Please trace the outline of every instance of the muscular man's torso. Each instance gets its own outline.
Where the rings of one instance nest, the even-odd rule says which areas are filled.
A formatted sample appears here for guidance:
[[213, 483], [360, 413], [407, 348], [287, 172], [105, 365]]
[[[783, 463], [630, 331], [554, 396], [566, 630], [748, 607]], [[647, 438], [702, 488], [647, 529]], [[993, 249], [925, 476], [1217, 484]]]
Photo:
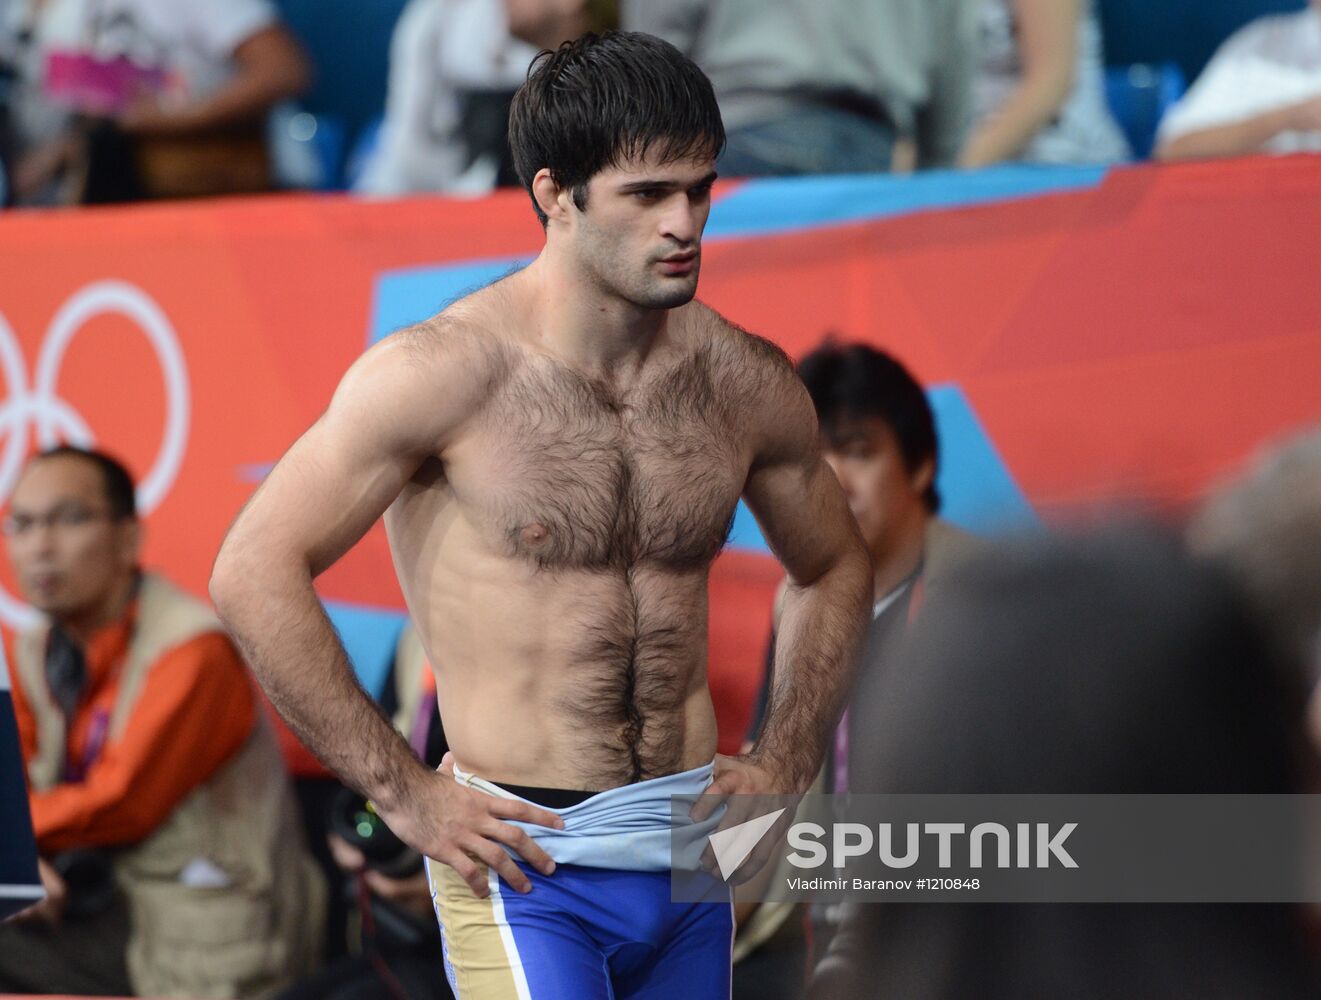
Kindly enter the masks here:
[[[602, 789], [695, 767], [711, 760], [717, 740], [706, 675], [708, 569], [723, 545], [753, 458], [747, 415], [760, 368], [787, 364], [774, 348], [731, 327], [695, 303], [672, 313], [668, 331], [627, 387], [592, 378], [512, 335], [478, 333], [483, 377], [482, 403], [437, 454], [424, 463], [385, 516], [392, 552], [409, 607], [433, 664], [446, 733], [460, 767], [489, 779], [536, 786]], [[485, 329], [498, 330], [499, 309], [484, 306], [480, 293], [473, 303]]]

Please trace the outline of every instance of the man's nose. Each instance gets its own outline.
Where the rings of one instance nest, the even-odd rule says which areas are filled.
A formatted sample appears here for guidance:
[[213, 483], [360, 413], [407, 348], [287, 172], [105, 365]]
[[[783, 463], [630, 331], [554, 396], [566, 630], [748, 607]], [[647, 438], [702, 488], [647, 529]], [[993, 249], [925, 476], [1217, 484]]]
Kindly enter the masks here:
[[700, 207], [692, 205], [688, 198], [681, 195], [674, 198], [662, 220], [662, 235], [686, 248], [696, 243], [701, 230]]

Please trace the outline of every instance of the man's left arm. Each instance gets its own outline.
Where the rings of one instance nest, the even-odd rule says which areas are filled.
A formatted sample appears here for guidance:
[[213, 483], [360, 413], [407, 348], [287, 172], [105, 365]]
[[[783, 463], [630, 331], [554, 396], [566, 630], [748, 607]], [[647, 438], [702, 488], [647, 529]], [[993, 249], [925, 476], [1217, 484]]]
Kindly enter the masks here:
[[46, 856], [76, 847], [115, 846], [136, 843], [154, 830], [192, 790], [205, 781], [244, 744], [256, 722], [259, 709], [247, 669], [226, 635], [209, 632], [169, 651], [149, 672], [122, 738], [108, 742], [79, 783], [61, 783], [49, 790], [31, 794], [32, 820], [40, 851]]
[[765, 368], [752, 419], [755, 451], [743, 496], [787, 574], [779, 618], [768, 711], [758, 740], [746, 756], [719, 760], [714, 791], [728, 793], [804, 793], [812, 785], [846, 698], [871, 608], [872, 573], [869, 555], [834, 474], [821, 456], [814, 410], [806, 391], [782, 353], [766, 344], [759, 361]]

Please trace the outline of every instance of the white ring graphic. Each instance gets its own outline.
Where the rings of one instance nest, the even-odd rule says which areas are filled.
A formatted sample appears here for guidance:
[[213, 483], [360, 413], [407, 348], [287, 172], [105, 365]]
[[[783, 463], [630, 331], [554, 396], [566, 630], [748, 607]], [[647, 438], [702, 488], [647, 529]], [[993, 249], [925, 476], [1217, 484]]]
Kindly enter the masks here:
[[[7, 501], [17, 481], [28, 453], [29, 429], [35, 429], [38, 445], [47, 449], [63, 440], [82, 447], [94, 446], [95, 436], [81, 415], [56, 393], [56, 385], [65, 354], [76, 334], [90, 319], [103, 313], [117, 313], [134, 321], [155, 350], [166, 390], [167, 408], [164, 433], [152, 467], [135, 491], [139, 512], [146, 515], [160, 505], [176, 479], [185, 453], [190, 421], [190, 385], [184, 356], [176, 333], [163, 311], [144, 291], [126, 282], [107, 280], [89, 285], [70, 297], [53, 317], [39, 355], [32, 389], [27, 386], [25, 363], [15, 333], [0, 312], [0, 369], [3, 373], [5, 396], [0, 406], [0, 435], [8, 435], [0, 460], [0, 501]], [[0, 587], [0, 617], [9, 627], [20, 628], [34, 621], [35, 613]]]

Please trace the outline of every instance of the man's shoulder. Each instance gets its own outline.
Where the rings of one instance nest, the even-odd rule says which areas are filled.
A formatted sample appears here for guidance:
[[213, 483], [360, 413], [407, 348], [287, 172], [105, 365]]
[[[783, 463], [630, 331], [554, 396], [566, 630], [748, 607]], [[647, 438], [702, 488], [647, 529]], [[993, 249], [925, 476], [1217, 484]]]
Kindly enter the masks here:
[[735, 371], [749, 378], [757, 376], [768, 377], [792, 375], [794, 371], [793, 363], [784, 350], [770, 340], [738, 325], [705, 304], [695, 300], [687, 308], [689, 329], [693, 331], [699, 343], [719, 361], [727, 363]]
[[466, 397], [465, 386], [478, 396], [489, 396], [495, 385], [516, 366], [520, 354], [508, 332], [508, 326], [489, 302], [475, 296], [469, 296], [448, 306], [432, 317], [393, 332], [372, 349], [378, 354], [374, 362], [392, 371], [401, 380], [395, 383], [402, 390], [409, 385], [442, 392], [450, 398]]
[[1309, 7], [1303, 10], [1268, 14], [1249, 21], [1232, 34], [1212, 56], [1212, 62], [1223, 63], [1225, 58], [1255, 57], [1271, 59], [1292, 48], [1295, 40], [1308, 28], [1307, 19], [1316, 15]]

